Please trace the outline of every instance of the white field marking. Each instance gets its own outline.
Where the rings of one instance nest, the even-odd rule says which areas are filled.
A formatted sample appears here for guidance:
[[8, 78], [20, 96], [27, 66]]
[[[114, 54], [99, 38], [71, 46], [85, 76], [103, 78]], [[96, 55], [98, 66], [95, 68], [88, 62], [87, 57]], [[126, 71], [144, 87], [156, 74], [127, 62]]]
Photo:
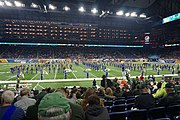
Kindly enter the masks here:
[[39, 73], [35, 75], [31, 80], [33, 80]]
[[11, 79], [16, 77], [16, 75], [14, 76], [12, 76], [5, 80], [7, 81]]
[[[35, 83], [39, 82], [39, 83], [43, 82], [42, 83], [46, 82], [45, 83], [62, 82], [69, 82], [80, 81], [78, 82], [85, 81], [91, 81], [95, 79], [98, 80], [102, 80], [102, 78], [98, 77], [100, 78], [86, 78], [72, 79], [61, 79], [51, 80], [53, 79], [45, 80], [21, 80], [21, 82]], [[1, 80], [0, 83], [3, 84], [17, 83], [18, 82], [14, 80], [10, 81], [7, 81]], [[174, 75], [170, 74], [165, 74], [165, 76], [178, 76], [178, 74], [172, 74]], [[157, 75], [154, 77], [160, 77], [163, 75]], [[134, 78], [137, 76], [132, 76], [129, 78]], [[109, 79], [114, 79], [114, 77], [109, 77]], [[121, 76], [120, 79], [122, 78]]]
[[56, 79], [58, 68], [58, 66], [57, 66], [54, 77], [54, 79]]
[[9, 72], [0, 72], [0, 74], [11, 73]]
[[[90, 72], [89, 71], [90, 75], [91, 75], [97, 78], [98, 78], [98, 77]], [[80, 65], [79, 67], [83, 70], [84, 70]]]
[[0, 69], [1, 70], [8, 69], [9, 69], [10, 72], [10, 67], [7, 67], [3, 66], [2, 69]]
[[77, 80], [77, 77], [72, 70], [72, 73]]

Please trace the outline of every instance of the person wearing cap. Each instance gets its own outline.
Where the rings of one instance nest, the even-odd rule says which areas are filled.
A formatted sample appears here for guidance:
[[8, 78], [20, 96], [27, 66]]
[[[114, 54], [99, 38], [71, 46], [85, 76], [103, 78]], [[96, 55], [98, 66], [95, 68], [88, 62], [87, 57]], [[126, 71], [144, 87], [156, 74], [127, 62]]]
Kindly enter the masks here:
[[167, 95], [161, 99], [160, 100], [158, 104], [158, 106], [166, 106], [167, 108], [167, 106], [179, 104], [178, 101], [180, 101], [180, 96], [176, 95], [174, 91], [174, 85], [171, 83], [167, 83], [165, 86], [165, 88]]
[[106, 75], [103, 75], [102, 78], [101, 82], [101, 86], [107, 88], [108, 87], [112, 87], [112, 83], [110, 79], [107, 79]]
[[25, 88], [21, 90], [20, 93], [21, 97], [18, 101], [14, 103], [15, 106], [23, 109], [26, 114], [27, 107], [28, 108], [30, 106], [35, 104], [36, 102], [36, 100], [28, 97], [29, 93], [29, 90], [26, 88]]
[[72, 112], [68, 101], [65, 97], [65, 96], [60, 93], [56, 92], [54, 93], [50, 93], [44, 96], [41, 101], [38, 107], [39, 120], [70, 120], [71, 118], [71, 116]]
[[[68, 119], [75, 120], [85, 120], [85, 115], [83, 110], [81, 106], [76, 104], [71, 103], [67, 98], [65, 90], [58, 88], [55, 93], [51, 93], [46, 95], [41, 101], [38, 107], [38, 112], [40, 120], [70, 120]], [[40, 113], [44, 113], [45, 112], [47, 113], [48, 114], [54, 115], [52, 116], [50, 116], [42, 114]], [[64, 112], [57, 114], [55, 113], [59, 111], [64, 111]], [[50, 112], [52, 113], [48, 113], [46, 112]], [[44, 112], [42, 112], [43, 110]]]
[[140, 87], [141, 92], [141, 96], [140, 94], [135, 100], [135, 104], [134, 107], [140, 109], [148, 109], [154, 107], [155, 107], [155, 102], [153, 97], [150, 93], [149, 95], [149, 90], [147, 86], [147, 85], [142, 84]]
[[14, 100], [14, 93], [12, 91], [8, 90], [6, 91], [4, 91], [2, 95], [2, 100], [1, 98], [2, 102], [2, 106], [0, 106], [0, 120], [23, 120], [25, 119], [25, 115], [24, 111], [20, 108], [13, 106], [12, 104]]

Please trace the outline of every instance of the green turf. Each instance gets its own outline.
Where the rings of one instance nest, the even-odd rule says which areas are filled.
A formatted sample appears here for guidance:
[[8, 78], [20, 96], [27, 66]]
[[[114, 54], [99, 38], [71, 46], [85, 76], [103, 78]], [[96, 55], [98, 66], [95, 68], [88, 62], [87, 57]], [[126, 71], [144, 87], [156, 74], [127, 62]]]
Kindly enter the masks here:
[[[16, 80], [16, 76], [17, 72], [13, 73], [15, 74], [13, 76], [10, 72], [10, 68], [17, 65], [22, 65], [19, 63], [0, 63], [0, 80], [6, 81], [15, 80]], [[92, 81], [88, 81], [78, 82], [74, 81], [76, 82], [69, 82], [51, 83], [39, 83], [44, 87], [53, 87], [58, 88], [56, 87], [72, 86], [76, 85], [77, 86], [83, 86], [88, 87], [92, 86]], [[78, 66], [76, 66], [73, 62], [72, 64], [73, 68], [73, 72], [69, 72], [67, 75], [68, 80], [69, 79], [73, 79], [86, 78], [86, 74], [83, 71], [88, 68], [82, 64], [81, 64]], [[45, 80], [54, 79], [64, 79], [64, 76], [61, 67], [60, 73], [58, 73], [57, 68], [56, 66], [55, 74], [52, 69], [51, 72], [52, 73], [45, 74], [44, 77]], [[107, 66], [108, 69], [110, 69], [109, 73], [109, 77], [122, 77], [121, 68], [119, 68], [112, 66]], [[24, 76], [26, 77], [22, 78], [22, 77], [19, 79], [24, 80], [40, 80], [40, 73], [36, 74], [35, 69], [34, 70], [32, 75], [30, 69], [28, 74], [25, 73]], [[92, 78], [99, 78], [106, 73], [101, 70], [97, 71], [96, 71], [92, 69], [89, 73], [89, 77]], [[146, 75], [157, 75], [157, 71], [153, 71], [151, 67], [148, 67], [146, 71]], [[134, 70], [130, 71], [131, 76], [138, 76], [140, 75], [140, 71], [139, 70], [133, 71]], [[162, 73], [160, 74], [171, 74], [171, 71], [165, 70], [160, 72]], [[44, 71], [48, 72], [49, 71], [45, 68], [44, 67]], [[37, 83], [33, 83], [33, 87], [35, 84]], [[176, 70], [175, 73], [177, 72]], [[99, 80], [98, 83], [99, 85]]]

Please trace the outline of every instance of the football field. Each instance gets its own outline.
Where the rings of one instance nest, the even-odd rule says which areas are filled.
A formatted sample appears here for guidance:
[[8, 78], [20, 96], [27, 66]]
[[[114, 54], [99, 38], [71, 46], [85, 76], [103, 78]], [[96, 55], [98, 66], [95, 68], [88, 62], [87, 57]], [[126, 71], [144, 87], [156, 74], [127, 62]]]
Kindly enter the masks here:
[[[77, 66], [76, 64], [72, 63], [72, 70], [69, 70], [67, 73], [67, 79], [72, 79], [71, 82], [67, 81], [65, 81], [61, 83], [60, 82], [54, 83], [40, 83], [47, 87], [50, 86], [52, 87], [57, 86], [72, 86], [76, 85], [88, 87], [92, 85], [92, 81], [86, 81], [87, 75], [87, 74], [83, 71], [88, 69], [89, 68], [81, 63]], [[23, 64], [17, 63], [1, 63], [0, 66], [0, 81], [16, 81], [17, 73], [17, 71], [14, 72], [14, 74], [11, 73], [10, 68], [21, 65]], [[59, 71], [58, 68], [58, 66], [55, 66], [55, 70], [51, 70], [50, 73], [47, 68], [44, 68], [43, 70], [45, 74], [43, 74], [43, 80], [62, 80], [64, 79], [64, 75], [63, 70], [61, 67]], [[40, 71], [37, 71], [37, 73], [34, 67], [33, 71], [29, 70], [29, 72], [28, 73], [24, 72], [23, 76], [20, 76], [20, 79], [23, 80], [40, 80]], [[109, 71], [108, 72], [108, 77], [110, 78], [119, 77], [117, 78], [122, 77], [122, 69], [120, 68], [108, 65], [109, 66], [106, 66]], [[101, 69], [100, 69], [97, 71], [93, 69], [89, 69], [89, 78], [101, 78], [103, 74], [104, 76], [106, 73]], [[157, 75], [157, 71], [156, 70], [152, 70], [152, 67], [147, 67], [146, 70], [145, 75]], [[135, 71], [133, 70], [130, 71], [130, 76], [139, 76], [141, 72], [141, 71], [136, 69]], [[161, 75], [172, 74], [172, 71], [170, 70], [161, 70], [160, 73]], [[177, 73], [176, 66], [175, 67], [175, 73]], [[79, 81], [79, 79], [84, 79], [84, 81]], [[97, 84], [101, 84], [99, 82], [98, 80]], [[37, 84], [35, 83], [33, 83], [33, 86]], [[26, 63], [25, 65], [27, 65]], [[160, 78], [159, 79], [160, 81]]]

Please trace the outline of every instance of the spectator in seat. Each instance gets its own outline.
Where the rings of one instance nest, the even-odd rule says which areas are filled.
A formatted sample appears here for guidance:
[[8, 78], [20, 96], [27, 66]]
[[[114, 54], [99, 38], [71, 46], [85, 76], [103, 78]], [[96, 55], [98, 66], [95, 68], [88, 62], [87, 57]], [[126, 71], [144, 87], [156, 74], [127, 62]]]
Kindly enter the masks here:
[[30, 106], [27, 108], [26, 115], [26, 120], [38, 120], [38, 105], [39, 105], [41, 100], [47, 93], [43, 91], [36, 97], [38, 98], [35, 104], [35, 105]]
[[78, 104], [73, 103], [69, 101], [68, 96], [66, 89], [59, 88], [55, 91], [64, 95], [68, 101], [72, 112], [71, 116], [71, 120], [85, 120], [85, 114], [83, 108]]
[[12, 91], [8, 90], [4, 92], [3, 91], [2, 98], [2, 106], [0, 108], [0, 120], [25, 120], [25, 115], [24, 111], [20, 108], [16, 107], [12, 105], [11, 105], [14, 99], [14, 93]]
[[112, 83], [110, 79], [107, 79], [106, 75], [103, 75], [102, 78], [101, 82], [101, 86], [107, 88], [108, 87], [112, 87]]
[[101, 106], [100, 103], [100, 98], [96, 95], [92, 95], [88, 97], [88, 106], [86, 112], [85, 110], [86, 120], [110, 120], [110, 118], [108, 112], [106, 108]]
[[122, 97], [128, 98], [126, 97], [130, 96], [133, 96], [133, 94], [131, 90], [130, 91], [130, 87], [127, 83], [124, 87], [124, 91], [122, 95]]
[[135, 106], [133, 106], [139, 109], [148, 109], [154, 107], [155, 107], [155, 102], [153, 97], [150, 93], [149, 95], [149, 91], [146, 85], [141, 85], [140, 90], [141, 88], [141, 95], [138, 96], [135, 100]]
[[90, 95], [96, 95], [96, 91], [92, 88], [88, 88], [90, 89], [86, 89], [88, 90], [86, 91], [83, 99], [80, 103], [80, 104], [85, 112], [86, 108], [87, 110], [88, 101], [89, 100], [87, 100]]
[[158, 104], [158, 106], [163, 106], [167, 107], [167, 106], [179, 104], [178, 101], [180, 101], [180, 96], [176, 95], [174, 91], [174, 85], [171, 83], [167, 83], [165, 86], [165, 88], [167, 95], [161, 99], [160, 100]]
[[41, 101], [38, 107], [39, 119], [40, 120], [70, 120], [71, 118], [71, 116], [72, 112], [68, 101], [65, 97], [65, 96], [60, 93], [54, 92], [56, 93], [50, 93], [44, 96]]
[[21, 97], [18, 101], [14, 103], [15, 106], [23, 109], [26, 114], [27, 107], [28, 108], [30, 106], [35, 104], [36, 102], [36, 100], [31, 98], [28, 98], [28, 96], [29, 90], [26, 88], [25, 88], [21, 90], [20, 93]]
[[116, 97], [112, 94], [114, 94], [112, 89], [110, 87], [106, 88], [105, 100], [106, 98], [111, 99], [115, 99]]

